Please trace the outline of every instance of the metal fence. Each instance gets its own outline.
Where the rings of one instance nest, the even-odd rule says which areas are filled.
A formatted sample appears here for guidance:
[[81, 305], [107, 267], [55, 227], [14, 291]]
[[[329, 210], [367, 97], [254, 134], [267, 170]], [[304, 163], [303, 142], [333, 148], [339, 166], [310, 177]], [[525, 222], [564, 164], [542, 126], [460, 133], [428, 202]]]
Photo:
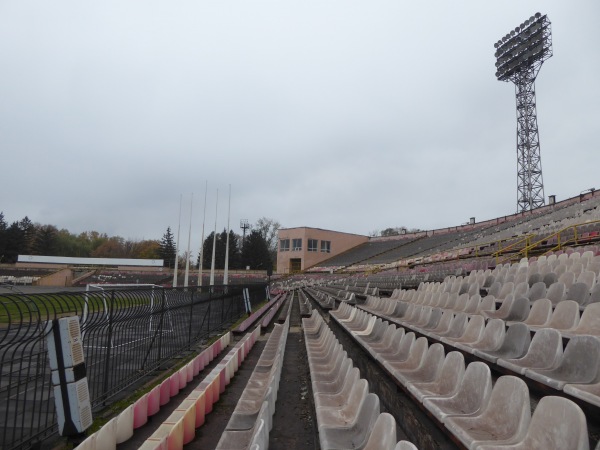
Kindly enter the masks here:
[[9, 294], [0, 296], [0, 449], [29, 448], [37, 442], [57, 432], [55, 409], [46, 342], [46, 322], [61, 317], [76, 315], [80, 316], [88, 381], [92, 406], [96, 410], [122, 396], [160, 369], [174, 357], [185, 353], [215, 334], [227, 328], [245, 314], [243, 289], [248, 287], [253, 307], [265, 299], [265, 284], [246, 286], [235, 285], [227, 287], [172, 289], [155, 286], [141, 289], [98, 290], [87, 292], [68, 292], [49, 294]]

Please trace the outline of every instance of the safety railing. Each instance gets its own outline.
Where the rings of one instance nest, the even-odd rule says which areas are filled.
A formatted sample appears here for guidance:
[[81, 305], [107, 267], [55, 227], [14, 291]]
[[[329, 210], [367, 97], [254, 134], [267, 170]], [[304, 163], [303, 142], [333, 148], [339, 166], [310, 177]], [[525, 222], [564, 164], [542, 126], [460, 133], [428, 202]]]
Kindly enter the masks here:
[[247, 312], [242, 289], [248, 288], [250, 303], [254, 306], [265, 300], [265, 284], [256, 284], [247, 286], [237, 285], [225, 287], [183, 288], [178, 289], [153, 287], [44, 294], [0, 294], [0, 450], [29, 448], [37, 442], [57, 432], [54, 401], [46, 341], [46, 323], [56, 318], [74, 315], [80, 316], [86, 367], [92, 407], [97, 411], [161, 369], [174, 357], [182, 354], [233, 324]]

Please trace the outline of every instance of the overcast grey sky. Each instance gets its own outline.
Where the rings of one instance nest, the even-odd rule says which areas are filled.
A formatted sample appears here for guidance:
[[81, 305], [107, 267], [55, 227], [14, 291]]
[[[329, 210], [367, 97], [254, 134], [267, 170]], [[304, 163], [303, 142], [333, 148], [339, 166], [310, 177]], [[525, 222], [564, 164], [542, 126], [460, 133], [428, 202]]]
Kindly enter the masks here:
[[189, 196], [194, 191], [194, 249], [199, 241], [205, 183], [208, 179], [207, 233], [215, 225], [215, 189], [220, 191], [218, 229], [226, 227], [228, 185], [232, 184], [231, 225], [236, 232], [243, 217], [252, 223], [262, 216], [278, 219], [284, 227], [309, 226], [365, 234], [372, 230], [401, 225], [426, 229], [462, 224], [472, 216], [482, 220], [516, 212], [516, 128], [514, 86], [495, 80], [494, 42], [537, 11], [548, 14], [552, 24], [554, 56], [544, 64], [536, 82], [538, 115], [545, 191], [562, 200], [590, 187], [598, 187], [600, 103], [600, 1], [471, 0], [405, 1], [396, 0], [208, 1], [83, 1], [0, 0], [0, 121], [1, 182], [0, 207], [9, 222], [27, 215], [34, 221], [78, 232], [92, 229], [133, 239], [160, 238], [168, 225], [176, 230], [180, 194], [184, 195], [182, 234], [187, 236]]

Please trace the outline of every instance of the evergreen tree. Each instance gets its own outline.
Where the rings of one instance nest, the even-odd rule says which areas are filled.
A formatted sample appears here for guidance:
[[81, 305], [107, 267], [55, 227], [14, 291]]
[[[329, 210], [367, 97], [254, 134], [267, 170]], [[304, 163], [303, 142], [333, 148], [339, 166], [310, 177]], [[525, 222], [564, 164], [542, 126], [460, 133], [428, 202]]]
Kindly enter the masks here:
[[272, 267], [272, 260], [267, 241], [258, 230], [252, 230], [248, 236], [247, 236], [243, 246], [241, 257], [242, 263], [242, 267], [250, 267], [251, 270], [267, 270]]
[[56, 256], [57, 246], [57, 237], [58, 231], [55, 226], [51, 225], [45, 225], [39, 227], [37, 231], [33, 248], [33, 253], [37, 255], [52, 256]]
[[[225, 265], [225, 257], [227, 242], [227, 233], [225, 228], [222, 233], [217, 234], [217, 237], [215, 249], [215, 270], [223, 270]], [[236, 234], [230, 230], [229, 237], [229, 269], [234, 270], [241, 268], [240, 263], [240, 250], [238, 244], [238, 238]], [[212, 262], [212, 253], [214, 233], [213, 231], [209, 236], [205, 238], [203, 245], [203, 270], [210, 269]], [[198, 259], [198, 265], [200, 260]]]
[[3, 212], [0, 212], [0, 263], [5, 262], [5, 255], [7, 239], [7, 231], [8, 225], [5, 220]]
[[173, 235], [171, 231], [170, 227], [168, 227], [160, 243], [160, 255], [164, 262], [164, 266], [170, 268], [175, 266], [176, 248]]

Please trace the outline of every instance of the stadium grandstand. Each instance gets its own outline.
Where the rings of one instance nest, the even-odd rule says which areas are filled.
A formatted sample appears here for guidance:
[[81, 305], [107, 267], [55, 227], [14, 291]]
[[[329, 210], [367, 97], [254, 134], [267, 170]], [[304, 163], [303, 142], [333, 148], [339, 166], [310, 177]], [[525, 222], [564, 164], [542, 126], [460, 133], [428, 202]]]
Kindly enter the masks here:
[[[301, 272], [278, 276], [270, 286], [269, 299], [232, 328], [216, 331], [215, 340], [189, 355], [169, 377], [156, 379], [108, 414], [109, 422], [77, 441], [79, 449], [117, 448], [130, 449], [194, 448], [391, 449], [600, 449], [600, 196], [593, 191], [537, 210], [451, 228], [367, 240]], [[333, 253], [336, 237], [328, 235]]]

